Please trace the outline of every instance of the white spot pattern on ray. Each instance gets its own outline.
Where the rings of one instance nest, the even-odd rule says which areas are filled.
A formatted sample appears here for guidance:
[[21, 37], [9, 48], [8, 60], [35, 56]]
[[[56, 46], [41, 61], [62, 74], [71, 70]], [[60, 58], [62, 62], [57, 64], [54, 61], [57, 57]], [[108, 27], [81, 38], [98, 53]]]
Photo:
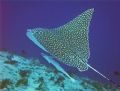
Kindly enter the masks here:
[[[92, 16], [94, 9], [88, 9], [88, 10], [84, 12], [80, 15], [66, 24], [57, 28], [51, 29], [45, 29], [41, 28], [31, 29], [31, 30], [27, 32], [27, 36], [37, 45], [44, 50], [48, 52], [54, 57], [58, 58], [58, 60], [70, 66], [76, 67], [80, 70], [78, 71], [84, 71], [88, 69], [88, 67], [89, 67], [99, 74], [103, 77], [109, 80], [109, 79], [95, 69], [87, 63], [90, 56], [89, 40], [88, 36], [89, 30], [89, 26]], [[59, 69], [61, 67], [62, 70], [60, 70], [70, 78], [70, 76], [63, 70], [61, 66], [59, 66], [56, 62], [51, 59], [49, 60], [47, 60]], [[50, 58], [47, 56], [43, 56], [47, 59]], [[58, 65], [59, 67], [59, 68], [57, 67]]]
[[[33, 35], [37, 40], [38, 41], [47, 49], [50, 54], [57, 58], [64, 63], [68, 65], [73, 66], [78, 68], [82, 71], [87, 70], [88, 67], [87, 67], [86, 63], [90, 53], [89, 50], [88, 32], [89, 24], [92, 16], [93, 10], [94, 9], [89, 9], [71, 21], [64, 25], [60, 27], [53, 29], [42, 29], [36, 28], [38, 29], [33, 29], [32, 34], [33, 32]], [[82, 61], [86, 62], [84, 63], [80, 62]]]

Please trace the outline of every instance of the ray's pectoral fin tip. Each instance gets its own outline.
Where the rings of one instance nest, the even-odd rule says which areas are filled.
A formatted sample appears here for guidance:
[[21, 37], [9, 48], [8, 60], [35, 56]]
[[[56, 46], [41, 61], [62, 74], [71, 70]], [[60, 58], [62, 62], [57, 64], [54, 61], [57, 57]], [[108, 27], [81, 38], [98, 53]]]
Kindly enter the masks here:
[[33, 36], [32, 31], [31, 29], [28, 29], [26, 34], [28, 38], [32, 41], [40, 48], [47, 52], [49, 52], [39, 43], [41, 42], [37, 42], [39, 41]]
[[70, 76], [69, 75], [60, 65], [59, 63], [55, 61], [52, 57], [47, 55], [43, 53], [42, 54], [42, 55], [46, 60], [47, 61], [53, 65], [54, 65], [56, 69], [63, 73], [68, 77], [74, 82], [75, 82], [75, 79], [74, 79]]

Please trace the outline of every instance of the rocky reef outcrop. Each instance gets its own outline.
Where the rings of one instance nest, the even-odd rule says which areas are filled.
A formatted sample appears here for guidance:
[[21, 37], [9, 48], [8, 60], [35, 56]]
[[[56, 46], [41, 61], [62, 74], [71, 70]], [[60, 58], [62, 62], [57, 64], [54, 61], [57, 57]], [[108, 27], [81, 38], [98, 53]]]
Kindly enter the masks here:
[[54, 68], [46, 66], [43, 64], [41, 64], [40, 60], [31, 58], [26, 58], [22, 56], [8, 52], [2, 51], [0, 51], [0, 91], [120, 91], [120, 88], [115, 87], [109, 84], [103, 84], [92, 80], [87, 78], [81, 77], [78, 80], [78, 77], [76, 76], [73, 78], [77, 77], [76, 80], [77, 78], [76, 82], [72, 82], [70, 79], [60, 72], [59, 72]]

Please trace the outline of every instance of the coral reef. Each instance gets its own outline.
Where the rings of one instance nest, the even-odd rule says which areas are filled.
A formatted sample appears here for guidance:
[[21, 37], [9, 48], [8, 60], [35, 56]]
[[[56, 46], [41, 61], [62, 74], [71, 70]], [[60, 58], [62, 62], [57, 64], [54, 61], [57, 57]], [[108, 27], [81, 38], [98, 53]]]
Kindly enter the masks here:
[[49, 67], [46, 66], [40, 63], [40, 60], [36, 59], [33, 60], [33, 59], [23, 57], [19, 55], [18, 55], [3, 51], [0, 51], [0, 91], [120, 91], [120, 88], [112, 86], [113, 85], [107, 84], [103, 84], [92, 80], [87, 78], [81, 77], [78, 80], [76, 75], [76, 82], [71, 82], [71, 80], [62, 73], [57, 71], [55, 68]]

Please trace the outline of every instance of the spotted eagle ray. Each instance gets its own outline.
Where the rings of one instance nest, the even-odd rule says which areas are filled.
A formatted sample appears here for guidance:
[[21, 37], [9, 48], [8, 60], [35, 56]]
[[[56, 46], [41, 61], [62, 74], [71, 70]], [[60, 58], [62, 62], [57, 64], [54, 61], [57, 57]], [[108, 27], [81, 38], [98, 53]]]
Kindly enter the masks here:
[[42, 55], [47, 61], [55, 66], [58, 70], [62, 72], [67, 76], [73, 81], [75, 81], [60, 65], [57, 61], [56, 61], [52, 58], [57, 58], [57, 59], [65, 64], [70, 66], [75, 67], [80, 71], [85, 71], [89, 68], [90, 68], [106, 79], [109, 80], [108, 78], [97, 70], [87, 63], [90, 56], [89, 39], [88, 35], [89, 31], [89, 27], [93, 12], [94, 12], [94, 9], [92, 8], [87, 10], [69, 22], [64, 25], [57, 28], [50, 29], [38, 28], [32, 29], [28, 29], [27, 33], [26, 34], [30, 40], [31, 40], [39, 47], [50, 54], [51, 56], [46, 55], [45, 53], [42, 53]]

